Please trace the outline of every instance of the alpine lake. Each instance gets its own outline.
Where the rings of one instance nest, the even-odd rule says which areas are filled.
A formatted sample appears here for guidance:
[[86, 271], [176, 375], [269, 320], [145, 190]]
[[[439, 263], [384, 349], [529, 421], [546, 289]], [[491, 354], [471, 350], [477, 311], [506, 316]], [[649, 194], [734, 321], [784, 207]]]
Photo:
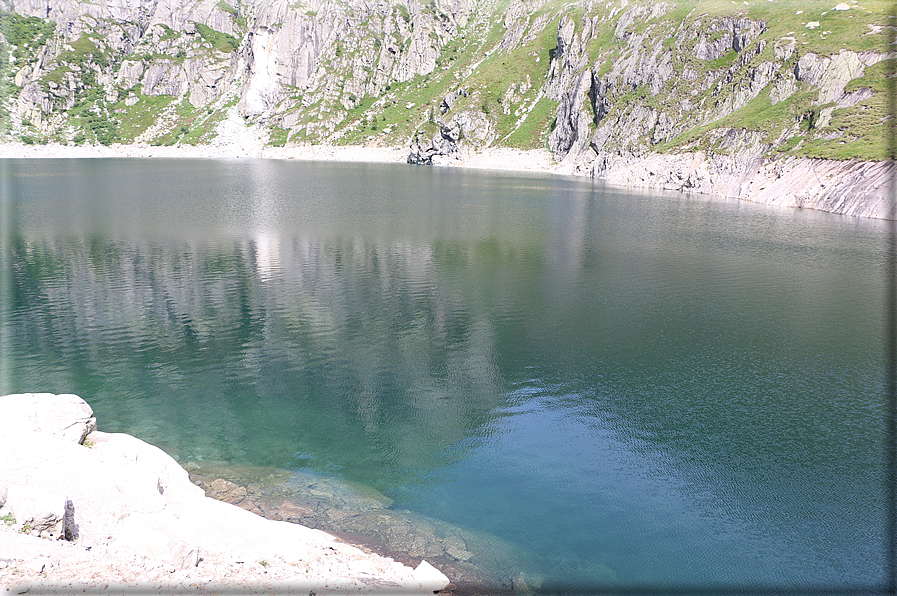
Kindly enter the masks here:
[[102, 431], [129, 433], [166, 450], [201, 481], [228, 479], [264, 514], [286, 509], [292, 520], [336, 533], [401, 560], [428, 560], [455, 581], [458, 593], [772, 593], [878, 589], [888, 580], [886, 333], [888, 223], [679, 193], [650, 193], [614, 188], [589, 179], [408, 166], [262, 160], [110, 159], [21, 160], [0, 160], [1, 285], [0, 394], [31, 392], [76, 393], [92, 405]]

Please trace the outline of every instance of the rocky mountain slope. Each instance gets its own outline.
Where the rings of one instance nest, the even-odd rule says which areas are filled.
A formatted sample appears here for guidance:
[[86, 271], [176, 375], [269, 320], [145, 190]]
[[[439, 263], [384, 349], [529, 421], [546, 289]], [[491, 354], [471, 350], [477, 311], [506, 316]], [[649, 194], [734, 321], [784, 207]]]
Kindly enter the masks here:
[[[306, 142], [408, 147], [409, 163], [445, 163], [486, 147], [549, 148], [563, 172], [604, 177], [623, 184], [713, 193], [875, 217], [889, 217], [886, 182], [891, 173], [886, 131], [890, 124], [886, 74], [894, 70], [896, 53], [886, 51], [895, 26], [888, 1], [791, 0], [634, 2], [625, 0], [429, 0], [104, 0], [0, 0], [4, 56], [0, 56], [0, 99], [3, 139], [22, 142], [192, 144], [211, 142], [230, 109], [237, 108], [245, 121], [261, 128], [273, 147]], [[866, 199], [842, 201], [859, 193]]]

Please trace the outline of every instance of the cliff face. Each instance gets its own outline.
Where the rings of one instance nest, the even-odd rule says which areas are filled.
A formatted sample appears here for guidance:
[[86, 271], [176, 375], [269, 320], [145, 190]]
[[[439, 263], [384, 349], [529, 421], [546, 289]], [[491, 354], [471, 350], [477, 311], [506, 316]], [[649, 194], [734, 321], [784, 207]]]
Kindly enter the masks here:
[[[70, 0], [0, 0], [4, 56], [0, 60], [0, 109], [3, 138], [27, 142], [196, 144], [210, 142], [233, 109], [264, 132], [273, 146], [313, 142], [407, 146], [411, 163], [445, 163], [487, 146], [550, 149], [562, 171], [646, 186], [720, 193], [766, 201], [758, 192], [808, 159], [836, 161], [853, 174], [887, 158], [885, 127], [889, 125], [885, 78], [896, 56], [885, 51], [891, 26], [887, 2], [843, 3], [795, 0], [737, 5], [711, 1], [655, 3], [583, 0], [573, 5], [550, 0], [401, 0], [110, 0], [97, 4]], [[834, 202], [804, 184], [783, 202], [828, 209]], [[883, 217], [884, 190], [866, 206], [836, 207], [840, 212]]]
[[[274, 137], [303, 129], [304, 136], [314, 139], [328, 138], [364, 98], [379, 97], [389, 85], [433, 72], [440, 47], [468, 21], [466, 0], [450, 0], [429, 5], [323, 1], [293, 4], [283, 1], [230, 4], [224, 0], [114, 0], [101, 5], [70, 1], [10, 0], [3, 33], [10, 45], [20, 50], [9, 60], [13, 91], [5, 93], [10, 129], [24, 138], [106, 142], [117, 141], [202, 142], [209, 139], [227, 107], [237, 103], [244, 117], [263, 120]], [[38, 37], [26, 29], [48, 23], [56, 25], [50, 36]], [[105, 133], [96, 121], [125, 125], [115, 136]]]

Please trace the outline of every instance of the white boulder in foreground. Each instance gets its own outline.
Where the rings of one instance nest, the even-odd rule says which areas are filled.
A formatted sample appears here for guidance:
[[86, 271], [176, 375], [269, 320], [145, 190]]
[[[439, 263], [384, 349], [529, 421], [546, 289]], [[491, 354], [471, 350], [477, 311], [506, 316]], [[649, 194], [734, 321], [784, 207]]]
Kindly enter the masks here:
[[90, 405], [74, 395], [23, 394], [0, 397], [0, 409], [4, 414], [4, 430], [0, 437], [0, 506], [0, 574], [0, 595], [5, 588], [16, 594], [29, 587], [42, 593], [65, 593], [86, 588], [114, 592], [129, 587], [191, 593], [201, 586], [219, 586], [255, 594], [288, 590], [308, 594], [375, 592], [404, 593], [440, 591], [449, 585], [447, 577], [424, 561], [415, 570], [389, 559], [340, 543], [327, 533], [291, 523], [268, 520], [237, 507], [204, 496], [204, 492], [190, 482], [187, 472], [163, 451], [129, 435], [97, 432]]

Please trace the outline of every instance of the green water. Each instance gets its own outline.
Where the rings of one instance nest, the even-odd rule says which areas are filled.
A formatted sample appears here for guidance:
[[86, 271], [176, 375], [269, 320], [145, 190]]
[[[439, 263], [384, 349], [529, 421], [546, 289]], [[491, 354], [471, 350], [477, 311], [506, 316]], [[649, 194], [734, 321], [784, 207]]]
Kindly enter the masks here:
[[371, 487], [393, 500], [391, 507], [498, 540], [514, 560], [497, 561], [545, 592], [623, 587], [653, 589], [856, 589], [881, 585], [886, 574], [884, 393], [885, 223], [683, 195], [647, 195], [582, 180], [423, 168], [236, 160], [2, 160], [2, 330], [0, 392], [75, 392], [92, 404], [103, 430], [131, 433], [164, 448], [183, 461], [211, 461], [290, 469]]

